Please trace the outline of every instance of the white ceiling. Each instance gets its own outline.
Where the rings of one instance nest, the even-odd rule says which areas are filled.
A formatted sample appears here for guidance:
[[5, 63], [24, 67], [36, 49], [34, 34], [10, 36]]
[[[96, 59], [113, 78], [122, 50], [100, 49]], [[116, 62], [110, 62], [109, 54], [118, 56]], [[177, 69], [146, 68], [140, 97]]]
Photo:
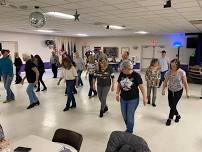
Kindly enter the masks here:
[[[0, 30], [5, 31], [11, 31], [20, 32], [33, 33], [35, 29], [29, 23], [29, 14], [34, 11], [33, 6], [37, 5], [41, 7], [43, 11], [56, 11], [73, 15], [76, 8], [80, 14], [80, 22], [75, 22], [72, 20], [64, 20], [51, 17], [47, 17], [47, 23], [42, 29], [56, 29], [62, 31], [55, 34], [61, 35], [72, 36], [78, 33], [83, 33], [87, 34], [91, 36], [119, 36], [134, 35], [133, 32], [142, 30], [150, 32], [152, 34], [160, 34], [178, 32], [198, 32], [202, 31], [202, 25], [193, 25], [188, 21], [193, 20], [202, 20], [202, 0], [172, 0], [172, 8], [163, 8], [164, 0], [7, 0], [8, 4], [13, 4], [19, 7], [21, 5], [26, 5], [30, 8], [28, 10], [24, 10], [7, 7], [0, 6]], [[118, 25], [122, 25], [126, 26], [129, 30], [122, 31], [120, 30], [107, 30], [101, 25], [94, 25], [95, 22], [102, 22], [108, 24]]]

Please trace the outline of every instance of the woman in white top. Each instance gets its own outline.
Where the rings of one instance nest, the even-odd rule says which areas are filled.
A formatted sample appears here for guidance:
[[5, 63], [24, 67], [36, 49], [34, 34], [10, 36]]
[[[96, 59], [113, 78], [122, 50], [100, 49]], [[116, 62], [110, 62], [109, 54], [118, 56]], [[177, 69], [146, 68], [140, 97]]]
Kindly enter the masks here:
[[179, 60], [175, 59], [173, 59], [170, 64], [170, 69], [165, 75], [165, 80], [163, 86], [162, 95], [165, 95], [165, 89], [167, 86], [167, 82], [168, 84], [168, 98], [170, 110], [169, 117], [166, 123], [167, 126], [170, 126], [171, 122], [172, 118], [173, 120], [174, 115], [176, 116], [175, 120], [176, 124], [181, 118], [181, 117], [178, 112], [177, 107], [177, 105], [182, 95], [183, 91], [183, 85], [184, 85], [186, 93], [187, 99], [189, 96], [188, 89], [188, 85], [185, 71], [184, 71], [180, 68], [180, 64]]
[[[61, 80], [64, 79], [66, 80], [67, 92], [68, 97], [67, 100], [66, 106], [64, 110], [62, 111], [68, 111], [69, 109], [70, 108], [76, 108], [76, 103], [75, 98], [73, 92], [74, 87], [76, 78], [77, 78], [77, 72], [75, 68], [72, 64], [72, 62], [70, 58], [68, 57], [62, 59], [62, 75], [60, 79], [59, 80], [58, 85], [59, 85]], [[70, 105], [72, 101], [72, 105], [70, 106]]]

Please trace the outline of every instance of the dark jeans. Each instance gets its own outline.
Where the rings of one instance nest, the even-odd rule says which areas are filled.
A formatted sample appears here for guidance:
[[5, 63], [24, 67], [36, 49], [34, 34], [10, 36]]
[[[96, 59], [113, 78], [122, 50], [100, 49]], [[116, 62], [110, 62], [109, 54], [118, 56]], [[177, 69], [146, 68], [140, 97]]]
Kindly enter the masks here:
[[165, 73], [168, 71], [163, 71], [165, 72], [161, 72], [161, 79], [160, 77], [159, 87], [160, 87], [162, 83], [165, 79]]
[[[74, 80], [74, 85], [73, 92], [74, 94], [77, 93], [76, 86], [75, 88], [76, 84], [76, 80]], [[67, 89], [68, 89], [66, 84], [65, 95], [67, 95]]]
[[23, 80], [22, 79], [20, 75], [20, 71], [21, 67], [16, 67], [16, 81], [14, 82], [19, 83]]
[[104, 111], [105, 107], [107, 106], [106, 103], [107, 96], [110, 89], [110, 86], [97, 86], [97, 91], [99, 99], [101, 103], [101, 107], [100, 110]]
[[81, 70], [77, 70], [78, 78], [78, 86], [81, 86], [79, 85], [83, 86], [83, 81], [82, 83], [81, 75], [83, 71]]
[[40, 90], [40, 81], [43, 86], [45, 90], [47, 88], [42, 78], [44, 73], [39, 73], [39, 75], [38, 88], [36, 89]]
[[177, 115], [175, 116], [179, 115], [178, 111], [177, 110], [177, 105], [182, 95], [183, 91], [183, 89], [182, 89], [179, 91], [175, 92], [168, 90], [168, 98], [170, 110], [169, 117], [169, 119], [173, 119], [174, 115]]
[[57, 78], [58, 68], [59, 67], [55, 64], [52, 64], [52, 70], [54, 79], [55, 78]]
[[76, 106], [75, 98], [73, 92], [73, 91], [75, 84], [74, 80], [66, 80], [67, 92], [68, 97], [67, 100], [66, 107], [70, 107], [71, 102], [72, 104], [72, 106]]
[[5, 88], [7, 96], [6, 99], [6, 100], [10, 101], [8, 100], [15, 100], [15, 96], [10, 87], [11, 87], [12, 79], [13, 81], [13, 76], [4, 75], [2, 76], [4, 84], [4, 88]]
[[97, 91], [93, 89], [93, 83], [94, 75], [93, 74], [89, 74], [89, 81], [90, 89], [88, 95], [88, 96], [92, 96], [92, 92], [95, 94], [93, 95], [97, 95]]

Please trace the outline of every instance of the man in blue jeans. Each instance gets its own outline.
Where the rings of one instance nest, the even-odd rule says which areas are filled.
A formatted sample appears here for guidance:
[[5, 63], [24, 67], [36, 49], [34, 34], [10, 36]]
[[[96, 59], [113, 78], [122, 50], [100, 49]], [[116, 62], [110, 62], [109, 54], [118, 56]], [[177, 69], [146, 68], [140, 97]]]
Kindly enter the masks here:
[[159, 59], [160, 67], [161, 77], [160, 78], [159, 87], [160, 87], [165, 78], [165, 73], [168, 71], [169, 67], [169, 61], [166, 57], [166, 51], [164, 50], [160, 53], [162, 54], [162, 58]]
[[3, 56], [4, 57], [0, 59], [0, 76], [2, 76], [4, 84], [4, 87], [6, 91], [7, 95], [6, 100], [2, 103], [7, 103], [11, 101], [14, 101], [15, 100], [15, 96], [10, 87], [11, 87], [11, 85], [13, 78], [14, 74], [13, 73], [13, 64], [9, 56], [10, 51], [8, 50], [1, 50], [1, 52]]
[[26, 62], [25, 67], [25, 71], [26, 75], [22, 80], [22, 86], [23, 84], [25, 79], [27, 78], [28, 83], [29, 83], [26, 91], [28, 95], [30, 101], [30, 105], [26, 108], [29, 109], [30, 109], [37, 105], [41, 104], [40, 103], [34, 91], [34, 86], [38, 84], [39, 76], [39, 72], [36, 66], [32, 61], [30, 56], [26, 54], [23, 54], [23, 60]]

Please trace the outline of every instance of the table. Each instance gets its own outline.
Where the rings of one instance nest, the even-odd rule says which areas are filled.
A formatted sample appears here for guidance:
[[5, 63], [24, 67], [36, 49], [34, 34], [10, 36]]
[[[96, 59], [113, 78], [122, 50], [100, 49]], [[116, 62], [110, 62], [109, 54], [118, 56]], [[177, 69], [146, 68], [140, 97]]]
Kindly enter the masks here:
[[69, 149], [72, 151], [70, 152], [77, 152], [77, 150], [72, 147], [71, 146], [58, 143], [53, 142], [37, 136], [33, 135], [30, 135], [16, 142], [12, 143], [11, 142], [10, 150], [11, 148], [11, 152], [13, 152], [14, 149], [20, 146], [23, 147], [27, 147], [32, 148], [31, 152], [59, 152], [62, 148], [64, 146]]

